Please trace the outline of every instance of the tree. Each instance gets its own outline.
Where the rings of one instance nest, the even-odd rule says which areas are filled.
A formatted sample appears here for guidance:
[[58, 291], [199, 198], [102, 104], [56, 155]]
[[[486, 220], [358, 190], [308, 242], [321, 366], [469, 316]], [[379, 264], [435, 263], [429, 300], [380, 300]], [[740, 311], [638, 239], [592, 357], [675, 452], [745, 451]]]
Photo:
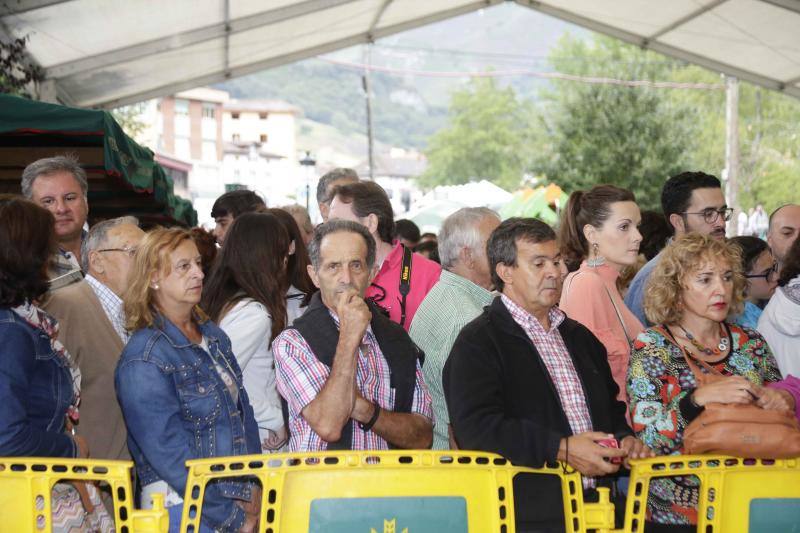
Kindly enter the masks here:
[[429, 163], [426, 172], [418, 178], [419, 185], [426, 189], [441, 185], [455, 185], [485, 179], [512, 191], [520, 185], [527, 163], [525, 145], [529, 135], [532, 114], [530, 104], [518, 99], [513, 89], [498, 87], [493, 78], [473, 78], [466, 88], [453, 93], [449, 109], [449, 125], [432, 136], [426, 153]]
[[40, 68], [30, 63], [26, 57], [26, 44], [28, 36], [5, 41], [0, 40], [0, 92], [30, 97], [30, 88], [34, 83], [42, 80], [43, 76]]
[[147, 126], [143, 120], [142, 115], [145, 109], [145, 104], [141, 103], [115, 108], [111, 112], [117, 122], [128, 136], [135, 139], [145, 130]]
[[[632, 190], [642, 208], [660, 208], [660, 190], [666, 178], [689, 167], [693, 126], [689, 108], [671, 101], [665, 89], [582, 83], [560, 80], [543, 92], [539, 114], [540, 126], [546, 133], [538, 145], [531, 170], [558, 184], [566, 190], [585, 189], [599, 183], [609, 183]], [[583, 76], [599, 76], [624, 79], [659, 79], [679, 67], [679, 63], [605, 37], [597, 37], [589, 42], [565, 36], [551, 55], [551, 62], [556, 71]]]

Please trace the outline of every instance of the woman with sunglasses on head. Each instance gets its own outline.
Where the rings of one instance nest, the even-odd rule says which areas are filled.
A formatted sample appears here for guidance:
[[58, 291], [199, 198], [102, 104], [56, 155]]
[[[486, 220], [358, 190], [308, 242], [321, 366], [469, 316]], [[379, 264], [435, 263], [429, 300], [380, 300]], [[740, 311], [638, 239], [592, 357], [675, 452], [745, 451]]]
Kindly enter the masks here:
[[758, 330], [766, 339], [772, 349], [783, 377], [791, 375], [800, 377], [800, 309], [800, 239], [796, 239], [790, 248], [784, 260], [783, 267], [777, 282], [778, 288], [765, 308], [758, 321]]
[[737, 245], [741, 250], [742, 267], [746, 281], [744, 309], [740, 314], [730, 318], [731, 322], [755, 330], [762, 311], [757, 302], [769, 300], [772, 296], [777, 285], [777, 274], [775, 258], [766, 242], [758, 237], [748, 236], [740, 236], [730, 239], [731, 243]]

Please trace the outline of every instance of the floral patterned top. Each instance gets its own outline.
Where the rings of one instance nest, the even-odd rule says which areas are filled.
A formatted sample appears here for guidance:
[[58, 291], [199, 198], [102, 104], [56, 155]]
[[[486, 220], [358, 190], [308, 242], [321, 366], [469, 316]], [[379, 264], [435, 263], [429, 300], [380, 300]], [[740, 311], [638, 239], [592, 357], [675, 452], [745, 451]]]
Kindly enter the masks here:
[[[654, 326], [641, 333], [634, 342], [627, 379], [630, 412], [633, 429], [638, 437], [658, 455], [677, 455], [683, 452], [683, 430], [701, 411], [688, 400], [696, 385], [695, 378], [680, 349], [666, 338], [672, 338], [662, 326]], [[723, 375], [741, 375], [757, 385], [780, 380], [781, 376], [774, 358], [764, 338], [755, 330], [725, 323], [731, 339], [732, 349], [725, 358], [710, 366]], [[698, 480], [695, 476], [652, 479], [648, 499], [647, 520], [663, 524], [697, 524]]]

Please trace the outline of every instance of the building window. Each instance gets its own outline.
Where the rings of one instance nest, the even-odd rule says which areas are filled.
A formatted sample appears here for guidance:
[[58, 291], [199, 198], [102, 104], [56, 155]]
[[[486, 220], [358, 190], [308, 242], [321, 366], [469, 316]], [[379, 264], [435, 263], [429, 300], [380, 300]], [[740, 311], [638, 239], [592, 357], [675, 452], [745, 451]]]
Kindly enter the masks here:
[[261, 134], [260, 137], [260, 142], [263, 143], [267, 143], [268, 139], [268, 136], [265, 134]]
[[203, 141], [202, 146], [202, 160], [211, 162], [217, 160], [217, 147], [215, 141]]
[[175, 115], [188, 116], [189, 114], [189, 101], [182, 99], [175, 99]]
[[231, 118], [235, 120], [237, 120], [240, 118], [240, 114], [238, 112], [235, 112], [231, 113]]
[[182, 159], [191, 159], [190, 141], [188, 137], [175, 137], [175, 156]]
[[205, 118], [214, 119], [215, 117], [215, 106], [212, 104], [203, 103], [202, 108], [202, 117]]
[[240, 134], [233, 134], [232, 137], [232, 141], [235, 143], [240, 141]]
[[264, 112], [260, 113], [259, 114], [259, 119], [264, 120], [266, 120], [268, 116], [268, 113]]

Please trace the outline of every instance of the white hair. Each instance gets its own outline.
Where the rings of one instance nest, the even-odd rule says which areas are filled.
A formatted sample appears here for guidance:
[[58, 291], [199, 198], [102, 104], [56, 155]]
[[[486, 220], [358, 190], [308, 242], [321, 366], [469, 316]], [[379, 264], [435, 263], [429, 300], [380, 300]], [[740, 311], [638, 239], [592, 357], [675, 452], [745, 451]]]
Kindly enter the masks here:
[[481, 250], [481, 238], [478, 230], [478, 226], [482, 220], [488, 217], [500, 218], [496, 212], [486, 207], [467, 207], [458, 210], [446, 218], [443, 223], [438, 236], [438, 250], [442, 268], [452, 268], [458, 260], [461, 249], [466, 248], [485, 254], [485, 250]]
[[139, 223], [138, 219], [132, 216], [124, 216], [122, 217], [102, 221], [92, 226], [81, 244], [81, 267], [86, 274], [89, 270], [89, 256], [90, 252], [100, 249], [107, 244], [108, 231], [122, 224], [130, 224], [138, 227]]

